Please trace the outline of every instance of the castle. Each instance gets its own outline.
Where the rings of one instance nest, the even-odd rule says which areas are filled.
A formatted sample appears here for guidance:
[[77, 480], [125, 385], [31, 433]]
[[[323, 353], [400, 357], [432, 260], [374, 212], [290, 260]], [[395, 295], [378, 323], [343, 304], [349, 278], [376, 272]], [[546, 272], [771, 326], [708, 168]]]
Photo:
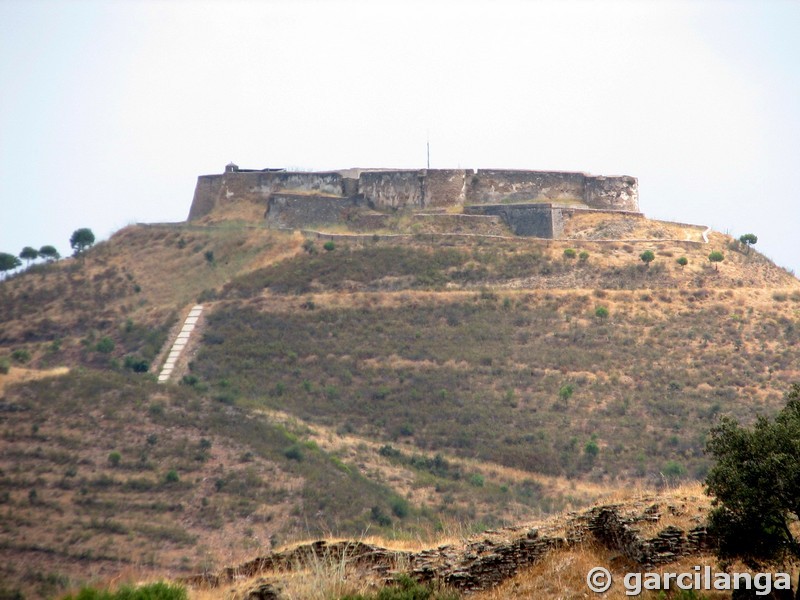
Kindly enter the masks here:
[[638, 213], [638, 179], [628, 176], [598, 176], [577, 172], [479, 169], [419, 169], [415, 170], [355, 169], [320, 172], [298, 172], [279, 169], [249, 170], [230, 163], [222, 174], [199, 176], [189, 217], [190, 221], [201, 219], [221, 207], [242, 201], [263, 205], [266, 222], [271, 227], [301, 229], [334, 224], [359, 224], [359, 228], [380, 228], [391, 214], [403, 211], [431, 216], [456, 209], [463, 218], [499, 217], [515, 235], [551, 238], [559, 238], [565, 220], [577, 212], [589, 211]]

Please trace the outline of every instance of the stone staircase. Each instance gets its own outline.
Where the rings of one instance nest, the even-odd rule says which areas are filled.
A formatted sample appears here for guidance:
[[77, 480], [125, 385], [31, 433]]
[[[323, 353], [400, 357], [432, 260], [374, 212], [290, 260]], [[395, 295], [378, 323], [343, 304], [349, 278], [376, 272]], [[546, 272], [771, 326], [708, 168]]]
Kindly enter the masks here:
[[171, 377], [177, 361], [181, 353], [188, 343], [190, 337], [203, 311], [203, 306], [198, 304], [192, 307], [172, 345], [169, 353], [158, 377], [158, 383], [165, 383], [169, 381]]

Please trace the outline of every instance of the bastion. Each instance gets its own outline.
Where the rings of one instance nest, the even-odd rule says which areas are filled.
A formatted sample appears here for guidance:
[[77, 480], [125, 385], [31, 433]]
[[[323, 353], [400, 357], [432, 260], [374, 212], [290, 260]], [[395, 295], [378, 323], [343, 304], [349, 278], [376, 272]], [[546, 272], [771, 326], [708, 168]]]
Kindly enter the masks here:
[[229, 205], [246, 202], [263, 206], [265, 219], [269, 227], [303, 229], [335, 224], [368, 223], [377, 228], [391, 215], [398, 212], [437, 214], [459, 212], [465, 216], [492, 216], [501, 218], [515, 235], [549, 238], [559, 238], [564, 219], [578, 211], [625, 212], [639, 214], [637, 178], [627, 176], [597, 176], [579, 172], [483, 169], [353, 169], [317, 172], [303, 172], [280, 169], [242, 169], [231, 162], [222, 174], [199, 176], [188, 221], [200, 220]]

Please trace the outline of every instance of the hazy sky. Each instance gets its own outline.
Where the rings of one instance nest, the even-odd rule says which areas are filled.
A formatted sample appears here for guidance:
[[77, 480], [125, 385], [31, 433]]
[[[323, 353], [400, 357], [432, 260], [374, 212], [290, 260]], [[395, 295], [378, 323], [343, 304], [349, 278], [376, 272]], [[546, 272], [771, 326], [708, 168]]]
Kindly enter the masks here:
[[759, 250], [800, 274], [800, 1], [775, 0], [703, 2], [631, 1], [490, 2], [180, 1], [0, 0], [0, 251], [18, 253], [24, 245], [53, 244], [66, 255], [70, 232], [86, 225], [102, 238], [131, 222], [182, 221], [188, 213], [197, 175], [221, 172], [229, 160], [248, 168], [424, 167], [426, 136], [431, 138], [431, 167], [555, 169], [638, 176], [641, 208], [649, 217], [695, 222], [734, 234], [757, 233]]

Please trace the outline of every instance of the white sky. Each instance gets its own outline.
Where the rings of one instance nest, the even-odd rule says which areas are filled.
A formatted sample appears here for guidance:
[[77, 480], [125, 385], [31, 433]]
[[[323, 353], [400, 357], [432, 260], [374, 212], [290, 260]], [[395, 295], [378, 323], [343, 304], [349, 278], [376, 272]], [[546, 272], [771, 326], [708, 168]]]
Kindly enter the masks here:
[[17, 254], [24, 245], [54, 244], [65, 255], [72, 230], [88, 225], [101, 239], [128, 223], [185, 220], [198, 174], [220, 173], [229, 160], [247, 168], [425, 167], [425, 136], [430, 136], [432, 167], [557, 169], [638, 176], [641, 209], [650, 217], [701, 223], [732, 234], [757, 233], [759, 250], [800, 274], [800, 2], [787, 0], [697, 2], [612, 1], [504, 2], [169, 1], [0, 0], [0, 250]]

